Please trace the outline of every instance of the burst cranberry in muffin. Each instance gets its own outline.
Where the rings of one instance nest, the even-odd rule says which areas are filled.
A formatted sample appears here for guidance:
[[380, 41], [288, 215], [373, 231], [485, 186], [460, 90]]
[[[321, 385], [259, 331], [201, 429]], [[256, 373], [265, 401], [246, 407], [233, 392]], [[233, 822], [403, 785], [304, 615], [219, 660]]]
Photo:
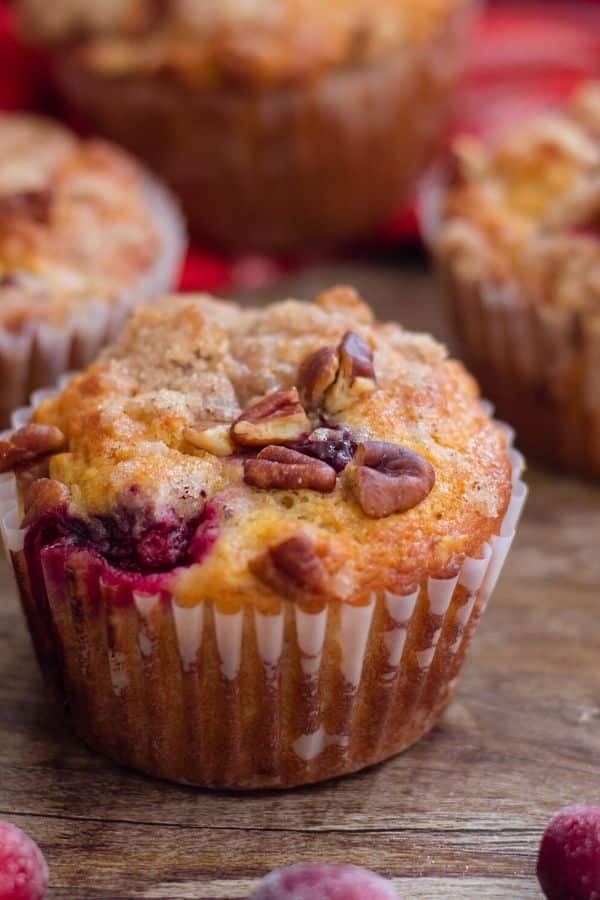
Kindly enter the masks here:
[[180, 221], [162, 189], [150, 182], [124, 153], [98, 140], [80, 140], [61, 126], [33, 115], [0, 113], [0, 369], [3, 384], [0, 394], [0, 419], [5, 420], [13, 407], [25, 403], [32, 388], [49, 385], [68, 365], [86, 365], [121, 322], [132, 303], [149, 298], [171, 286], [179, 261], [183, 242]]
[[[471, 377], [430, 338], [373, 322], [371, 312], [350, 289], [338, 288], [321, 295], [312, 306], [291, 300], [258, 311], [204, 297], [169, 298], [141, 311], [97, 363], [36, 409], [31, 421], [0, 446], [2, 467], [16, 471], [25, 513], [24, 551], [16, 565], [44, 574], [30, 589], [22, 582], [26, 610], [45, 608], [59, 634], [68, 669], [54, 656], [80, 732], [110, 755], [148, 771], [205, 784], [284, 786], [353, 770], [396, 752], [429, 729], [441, 711], [491, 583], [483, 584], [497, 545], [511, 531], [506, 519], [518, 498], [505, 433], [488, 418]], [[158, 692], [160, 747], [148, 742], [144, 682]], [[89, 639], [94, 643], [93, 664], [103, 666], [100, 680], [82, 682], [74, 658]], [[133, 730], [127, 738], [104, 717], [115, 702], [114, 714]], [[109, 649], [101, 649], [104, 622], [109, 626]]]
[[460, 68], [465, 35], [475, 4], [470, 0], [328, 0], [176, 0], [131, 0], [108, 4], [103, 0], [54, 0], [52, 5], [35, 0], [21, 0], [25, 31], [51, 48], [60, 87], [73, 107], [98, 130], [134, 150], [170, 181], [183, 200], [192, 229], [204, 238], [241, 249], [284, 250], [356, 236], [381, 222], [394, 208], [433, 153], [443, 132]]
[[597, 477], [600, 473], [600, 411], [595, 372], [600, 352], [598, 325], [600, 303], [600, 84], [587, 84], [564, 110], [543, 114], [524, 123], [489, 147], [467, 137], [456, 144], [457, 172], [445, 202], [444, 219], [434, 244], [444, 271], [466, 359], [481, 381], [485, 392], [496, 404], [500, 414], [516, 426], [524, 448], [543, 460], [573, 471]]

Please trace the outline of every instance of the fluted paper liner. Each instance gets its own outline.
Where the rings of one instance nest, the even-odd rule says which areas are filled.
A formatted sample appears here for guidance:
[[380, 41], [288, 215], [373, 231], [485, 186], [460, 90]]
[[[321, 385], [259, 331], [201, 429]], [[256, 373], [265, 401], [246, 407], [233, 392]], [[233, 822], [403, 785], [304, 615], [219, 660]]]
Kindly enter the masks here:
[[[123, 764], [166, 779], [219, 788], [289, 787], [348, 773], [384, 760], [415, 742], [435, 724], [449, 700], [468, 645], [500, 573], [512, 541], [527, 491], [521, 477], [523, 458], [511, 448], [514, 489], [498, 534], [483, 546], [477, 558], [466, 558], [455, 578], [426, 580], [411, 594], [374, 593], [368, 605], [332, 602], [320, 612], [308, 613], [291, 601], [284, 601], [280, 614], [266, 615], [250, 607], [228, 615], [205, 599], [192, 608], [180, 608], [166, 590], [140, 594], [122, 579], [94, 571], [94, 564], [70, 570], [46, 557], [40, 589], [34, 589], [35, 577], [26, 558], [14, 475], [0, 476], [0, 517], [3, 540], [14, 568], [24, 609], [43, 672], [66, 703], [77, 733], [92, 747]], [[15, 428], [30, 417], [30, 407], [14, 416]]]
[[442, 277], [444, 292], [461, 345], [461, 354], [467, 367], [477, 378], [484, 394], [492, 400], [499, 416], [515, 427], [519, 445], [527, 455], [567, 471], [598, 479], [600, 474], [600, 316], [594, 311], [562, 309], [526, 295], [524, 287], [516, 281], [497, 284], [486, 278], [466, 279], [435, 251], [443, 218], [443, 203], [449, 176], [439, 165], [425, 181], [420, 197], [420, 222], [423, 235], [436, 257]]
[[117, 298], [111, 300], [89, 297], [67, 319], [57, 326], [33, 321], [19, 334], [0, 327], [0, 425], [7, 425], [12, 411], [26, 403], [32, 391], [56, 383], [57, 378], [66, 370], [83, 368], [94, 359], [100, 349], [118, 334], [126, 318], [134, 306], [151, 300], [173, 288], [177, 279], [186, 245], [185, 228], [178, 206], [167, 190], [148, 174], [143, 175], [144, 194], [150, 210], [153, 223], [159, 234], [162, 246], [154, 264]]

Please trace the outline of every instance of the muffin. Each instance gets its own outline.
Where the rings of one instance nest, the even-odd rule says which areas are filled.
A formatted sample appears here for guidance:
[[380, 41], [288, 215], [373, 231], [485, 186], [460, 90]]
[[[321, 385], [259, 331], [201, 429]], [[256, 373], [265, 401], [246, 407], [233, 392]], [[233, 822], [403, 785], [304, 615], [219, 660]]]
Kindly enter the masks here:
[[62, 371], [88, 364], [104, 343], [115, 335], [132, 306], [173, 288], [185, 244], [179, 211], [166, 191], [122, 152], [98, 140], [81, 140], [56, 123], [27, 114], [0, 114], [0, 425], [7, 426], [11, 411], [27, 402], [31, 390], [53, 383]]
[[317, 0], [132, 0], [108, 3], [104, 0], [20, 0], [24, 33], [50, 48], [60, 88], [70, 108], [100, 131], [142, 156], [169, 181], [182, 199], [193, 234], [235, 250], [287, 251], [354, 238], [385, 220], [405, 195], [439, 143], [461, 65], [466, 32], [476, 3], [472, 0], [334, 0], [325, 4]]
[[600, 352], [600, 82], [584, 85], [564, 110], [544, 113], [527, 121], [489, 147], [472, 138], [461, 139], [456, 145], [454, 179], [441, 202], [441, 217], [434, 209], [440, 198], [435, 187], [430, 195], [429, 231], [443, 275], [466, 362], [478, 378], [486, 395], [495, 403], [499, 414], [517, 428], [519, 443], [529, 455], [563, 470], [595, 478], [600, 477], [600, 395], [597, 374]]
[[58, 393], [16, 417], [17, 430], [0, 443], [2, 522], [28, 622], [43, 671], [69, 709], [76, 730], [87, 743], [120, 763], [166, 779], [220, 788], [288, 787], [348, 773], [381, 761], [415, 742], [434, 725], [448, 702], [468, 644], [502, 567], [525, 494], [519, 457], [510, 449], [510, 435], [491, 420], [472, 378], [429, 337], [407, 333], [397, 324], [375, 324], [369, 308], [347, 287], [324, 292], [313, 305], [291, 300], [262, 309], [247, 309], [204, 296], [172, 297], [138, 310], [116, 343]]

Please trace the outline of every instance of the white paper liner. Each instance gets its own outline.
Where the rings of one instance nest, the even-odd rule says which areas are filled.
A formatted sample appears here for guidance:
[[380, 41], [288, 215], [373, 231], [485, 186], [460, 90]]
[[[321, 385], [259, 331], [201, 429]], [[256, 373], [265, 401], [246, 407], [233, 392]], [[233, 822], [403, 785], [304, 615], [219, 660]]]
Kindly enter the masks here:
[[598, 479], [600, 474], [600, 319], [593, 310], [562, 309], [529, 297], [517, 280], [499, 284], [485, 279], [485, 273], [477, 272], [468, 278], [438, 252], [439, 238], [443, 222], [443, 206], [450, 174], [440, 162], [424, 178], [418, 198], [418, 212], [421, 234], [435, 257], [443, 277], [444, 291], [452, 315], [466, 365], [478, 379], [484, 392], [497, 405], [499, 415], [517, 427], [519, 443], [527, 454], [565, 470]]
[[109, 301], [92, 297], [85, 301], [59, 326], [32, 321], [22, 333], [15, 334], [0, 327], [0, 425], [8, 424], [10, 414], [14, 409], [27, 402], [32, 390], [56, 383], [59, 375], [70, 368], [83, 368], [94, 359], [101, 347], [116, 337], [129, 314], [136, 305], [148, 302], [173, 289], [177, 282], [186, 245], [186, 230], [179, 207], [169, 191], [152, 176], [144, 171], [143, 187], [154, 225], [161, 239], [161, 250], [154, 264], [116, 300]]
[[[454, 578], [430, 579], [408, 595], [374, 594], [369, 605], [332, 604], [317, 613], [308, 613], [289, 601], [276, 616], [247, 609], [226, 615], [206, 599], [193, 608], [180, 608], [170, 596], [166, 607], [160, 596], [132, 591], [133, 603], [125, 609], [111, 606], [110, 588], [102, 591], [112, 639], [93, 648], [97, 633], [81, 623], [89, 613], [72, 614], [75, 601], [46, 580], [56, 631], [65, 647], [78, 630], [79, 659], [65, 661], [74, 668], [66, 680], [84, 675], [85, 709], [107, 708], [115, 729], [128, 729], [149, 703], [151, 728], [158, 734], [164, 726], [168, 735], [192, 728], [192, 739], [202, 745], [201, 735], [185, 713], [165, 713], [165, 724], [161, 722], [154, 685], [173, 677], [164, 660], [176, 641], [180, 672], [177, 680], [198, 705], [195, 715], [201, 715], [202, 700], [220, 690], [223, 696], [217, 709], [241, 746], [236, 752], [246, 760], [255, 752], [253, 736], [245, 745], [240, 723], [240, 694], [246, 657], [257, 652], [262, 670], [259, 705], [267, 703], [270, 690], [276, 698], [279, 683], [290, 676], [290, 666], [281, 664], [286, 653], [298, 656], [298, 682], [306, 712], [304, 730], [280, 733], [275, 702], [265, 726], [276, 730], [277, 758], [292, 754], [294, 775], [279, 773], [214, 774], [206, 774], [201, 749], [201, 763], [174, 770], [154, 746], [149, 756], [128, 756], [92, 736], [92, 725], [79, 729], [86, 740], [123, 762], [166, 778], [211, 786], [239, 787], [288, 786], [351, 771], [389, 756], [420, 737], [441, 714], [457, 676], [467, 644], [495, 586], [509, 551], [527, 494], [527, 485], [521, 480], [524, 458], [512, 448], [513, 430], [499, 423], [506, 433], [512, 466], [512, 495], [500, 529], [476, 558], [467, 557]], [[0, 475], [0, 528], [7, 553], [14, 566], [24, 543], [15, 476]], [[368, 663], [370, 681], [377, 666], [377, 724], [360, 725], [359, 701], [366, 689], [362, 673]], [[90, 655], [108, 655], [109, 695], [98, 698], [94, 677], [86, 678]], [[343, 692], [329, 697], [322, 686], [331, 681], [332, 654], [324, 651], [334, 643], [338, 648], [339, 665], [334, 674]], [[199, 681], [209, 655], [218, 653], [218, 677], [207, 686]], [[407, 736], [394, 745], [398, 714], [393, 697], [402, 696], [401, 722], [410, 725]], [[371, 736], [367, 754], [355, 746], [363, 725]], [[12, 426], [17, 427], [30, 418], [32, 407], [16, 411]], [[327, 753], [334, 758], [333, 767], [322, 769], [320, 762]], [[425, 645], [416, 633], [429, 635]]]

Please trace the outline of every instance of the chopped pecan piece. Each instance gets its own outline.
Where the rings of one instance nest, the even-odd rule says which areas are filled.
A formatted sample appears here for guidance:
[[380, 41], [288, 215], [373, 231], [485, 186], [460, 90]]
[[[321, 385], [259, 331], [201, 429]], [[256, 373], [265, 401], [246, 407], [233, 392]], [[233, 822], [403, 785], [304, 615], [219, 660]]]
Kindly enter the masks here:
[[346, 471], [346, 476], [359, 503], [366, 515], [375, 518], [380, 518], [411, 509], [423, 501], [431, 491], [435, 482], [435, 472], [430, 463], [416, 452], [392, 443], [376, 441], [367, 441], [359, 445], [351, 465]]
[[303, 401], [308, 408], [314, 408], [320, 405], [326, 392], [334, 384], [339, 367], [339, 358], [336, 349], [330, 346], [325, 346], [314, 352], [305, 359], [300, 367], [298, 378], [298, 383]]
[[56, 452], [65, 446], [65, 438], [61, 430], [54, 426], [30, 423], [15, 431], [10, 437], [0, 441], [0, 472], [10, 471], [17, 466], [37, 459], [49, 453]]
[[339, 361], [339, 369], [335, 381], [327, 391], [325, 395], [325, 409], [332, 414], [337, 414], [358, 400], [372, 393], [376, 388], [376, 383], [372, 349], [362, 336], [354, 332], [348, 332], [344, 337], [338, 349]]
[[230, 433], [231, 429], [229, 423], [212, 422], [197, 422], [193, 428], [188, 428], [184, 433], [184, 439], [195, 448], [203, 450], [216, 456], [223, 457], [230, 455], [234, 452], [235, 448]]
[[233, 439], [237, 444], [244, 446], [261, 446], [284, 443], [295, 440], [311, 430], [311, 424], [300, 402], [297, 388], [274, 392], [255, 404], [247, 408], [230, 429]]
[[47, 222], [50, 214], [52, 199], [52, 191], [46, 188], [19, 191], [5, 194], [0, 197], [0, 218], [12, 216], [16, 216], [35, 221], [42, 224]]
[[312, 541], [304, 535], [296, 535], [271, 548], [252, 562], [249, 567], [257, 576], [277, 590], [284, 591], [290, 588], [310, 591], [316, 593], [324, 593], [328, 580], [328, 573]]
[[24, 497], [24, 516], [22, 522], [22, 527], [27, 527], [47, 512], [54, 511], [66, 507], [70, 500], [70, 492], [66, 485], [49, 478], [41, 478], [29, 484]]
[[326, 463], [291, 449], [279, 446], [269, 446], [260, 452], [256, 458], [244, 460], [244, 479], [247, 484], [264, 489], [296, 490], [301, 489], [309, 489], [324, 493], [328, 493], [334, 490], [336, 483], [336, 471]]

